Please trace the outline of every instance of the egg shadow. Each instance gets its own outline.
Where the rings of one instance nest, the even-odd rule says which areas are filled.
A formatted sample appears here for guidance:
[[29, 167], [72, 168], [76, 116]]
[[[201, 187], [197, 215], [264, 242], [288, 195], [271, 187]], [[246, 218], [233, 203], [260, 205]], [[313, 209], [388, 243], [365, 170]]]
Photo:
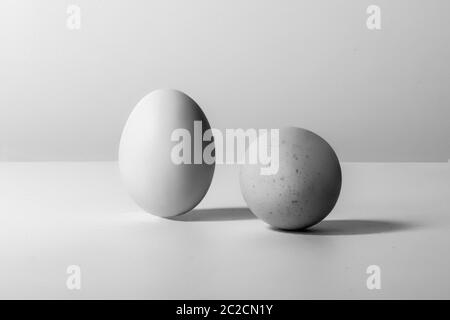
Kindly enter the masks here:
[[247, 220], [256, 219], [256, 216], [247, 208], [241, 207], [243, 208], [225, 208], [203, 209], [195, 209], [185, 214], [178, 216], [170, 218], [172, 220], [188, 222], [214, 221], [226, 221], [243, 220]]
[[375, 220], [352, 220], [350, 219], [346, 220], [325, 220], [314, 226], [303, 230], [285, 230], [269, 227], [271, 229], [280, 232], [315, 236], [342, 236], [357, 235], [378, 234], [403, 231], [412, 229], [417, 227], [417, 225], [399, 221]]

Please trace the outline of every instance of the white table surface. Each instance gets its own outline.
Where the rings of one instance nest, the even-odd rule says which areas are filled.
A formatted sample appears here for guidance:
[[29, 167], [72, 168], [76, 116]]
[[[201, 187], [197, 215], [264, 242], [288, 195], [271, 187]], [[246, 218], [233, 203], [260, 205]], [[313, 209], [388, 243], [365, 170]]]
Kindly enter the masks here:
[[[158, 218], [140, 210], [127, 195], [121, 183], [116, 162], [40, 163], [0, 163], [0, 298], [78, 299], [82, 298], [205, 299], [219, 298], [242, 299], [293, 299], [366, 298], [371, 299], [450, 298], [450, 163], [398, 163], [394, 164], [372, 163], [343, 163], [343, 188], [337, 205], [327, 219], [308, 232], [300, 233], [274, 231], [246, 210], [239, 189], [236, 167], [218, 166], [209, 192], [198, 208], [177, 221]], [[366, 268], [373, 264], [381, 266], [381, 290], [368, 290], [366, 286]], [[80, 265], [82, 290], [68, 290], [66, 268], [70, 265]]]

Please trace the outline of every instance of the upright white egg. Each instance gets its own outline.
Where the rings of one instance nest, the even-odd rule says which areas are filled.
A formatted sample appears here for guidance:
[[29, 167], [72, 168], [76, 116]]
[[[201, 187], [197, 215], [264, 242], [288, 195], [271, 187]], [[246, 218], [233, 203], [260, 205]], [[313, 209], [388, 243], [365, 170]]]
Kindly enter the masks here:
[[[204, 113], [194, 100], [180, 91], [169, 89], [161, 89], [152, 92], [144, 97], [136, 106], [128, 118], [121, 137], [119, 152], [119, 165], [122, 178], [128, 192], [138, 205], [151, 214], [163, 217], [173, 217], [190, 211], [200, 202], [207, 192], [211, 183], [215, 166], [214, 162], [208, 163], [198, 157], [213, 141], [203, 141], [202, 137], [206, 130], [210, 129], [209, 123]], [[179, 158], [193, 160], [180, 163]], [[185, 134], [179, 137], [180, 132]]]

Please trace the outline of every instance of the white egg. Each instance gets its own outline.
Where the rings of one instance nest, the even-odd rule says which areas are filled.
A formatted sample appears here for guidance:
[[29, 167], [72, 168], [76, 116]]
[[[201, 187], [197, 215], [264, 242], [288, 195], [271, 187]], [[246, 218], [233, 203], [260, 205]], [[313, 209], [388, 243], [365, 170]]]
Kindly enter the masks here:
[[[173, 160], [173, 156], [176, 146], [180, 146], [182, 141], [184, 146], [191, 146], [189, 151], [187, 147], [179, 153], [183, 156], [203, 154], [204, 147], [214, 142], [204, 143], [199, 136], [198, 125], [201, 124], [201, 137], [210, 126], [206, 117], [201, 109], [194, 100], [180, 91], [168, 89], [161, 89], [152, 92], [144, 97], [133, 110], [127, 121], [122, 134], [119, 150], [119, 165], [122, 178], [127, 190], [136, 203], [145, 210], [155, 215], [163, 217], [171, 217], [182, 214], [191, 210], [202, 200], [211, 185], [215, 163], [208, 164], [203, 161], [195, 163], [194, 158], [190, 164], [186, 161], [180, 164]], [[173, 133], [181, 130], [190, 134], [189, 145], [183, 138], [178, 141], [173, 139]], [[194, 133], [194, 120], [197, 124], [197, 129]]]

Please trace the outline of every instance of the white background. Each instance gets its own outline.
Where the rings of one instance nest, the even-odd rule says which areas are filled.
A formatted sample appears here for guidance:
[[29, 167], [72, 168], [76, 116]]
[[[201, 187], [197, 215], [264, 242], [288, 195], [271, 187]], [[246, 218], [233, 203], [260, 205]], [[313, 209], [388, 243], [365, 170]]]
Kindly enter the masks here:
[[[218, 128], [299, 126], [312, 130], [329, 141], [343, 161], [447, 161], [450, 157], [450, 65], [448, 61], [450, 54], [450, 2], [443, 0], [362, 1], [358, 0], [280, 1], [169, 0], [153, 1], [83, 0], [63, 1], [1, 0], [0, 8], [0, 160], [115, 160], [121, 131], [130, 111], [145, 94], [156, 88], [169, 87], [185, 91], [201, 105], [213, 126]], [[366, 28], [366, 9], [371, 3], [381, 6], [382, 30], [372, 32]], [[81, 9], [81, 30], [71, 31], [66, 26], [68, 4], [78, 4]]]

